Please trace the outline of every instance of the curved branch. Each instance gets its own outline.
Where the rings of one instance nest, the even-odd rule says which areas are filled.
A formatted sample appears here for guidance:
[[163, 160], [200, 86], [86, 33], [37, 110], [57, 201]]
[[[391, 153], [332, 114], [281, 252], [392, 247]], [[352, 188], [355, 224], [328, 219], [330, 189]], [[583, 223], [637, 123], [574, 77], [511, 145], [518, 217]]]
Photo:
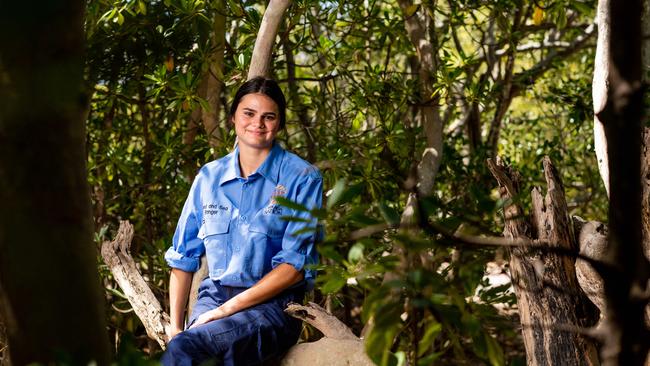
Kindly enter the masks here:
[[311, 325], [323, 333], [324, 336], [328, 338], [343, 340], [353, 340], [360, 341], [360, 339], [354, 335], [350, 329], [337, 318], [318, 305], [312, 302], [310, 302], [305, 306], [295, 303], [289, 303], [285, 311], [286, 313]]
[[138, 270], [130, 254], [130, 248], [134, 232], [133, 226], [127, 221], [121, 221], [117, 235], [113, 241], [102, 243], [101, 254], [105, 262], [139, 318], [142, 322], [149, 337], [157, 342], [164, 350], [166, 346], [165, 342], [167, 338], [165, 329], [170, 325], [169, 317], [163, 310], [161, 305]]
[[269, 76], [270, 63], [274, 42], [284, 13], [291, 4], [290, 0], [270, 0], [269, 4], [264, 14], [255, 44], [248, 73], [248, 80], [258, 76]]

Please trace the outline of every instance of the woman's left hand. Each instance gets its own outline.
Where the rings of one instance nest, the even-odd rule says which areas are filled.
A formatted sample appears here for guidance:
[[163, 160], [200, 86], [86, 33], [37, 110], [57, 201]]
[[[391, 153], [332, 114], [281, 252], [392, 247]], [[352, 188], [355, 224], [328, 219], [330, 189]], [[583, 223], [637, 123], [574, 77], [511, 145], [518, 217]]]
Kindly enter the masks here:
[[200, 325], [225, 317], [226, 315], [221, 307], [211, 310], [207, 311], [199, 316], [189, 329], [191, 329]]

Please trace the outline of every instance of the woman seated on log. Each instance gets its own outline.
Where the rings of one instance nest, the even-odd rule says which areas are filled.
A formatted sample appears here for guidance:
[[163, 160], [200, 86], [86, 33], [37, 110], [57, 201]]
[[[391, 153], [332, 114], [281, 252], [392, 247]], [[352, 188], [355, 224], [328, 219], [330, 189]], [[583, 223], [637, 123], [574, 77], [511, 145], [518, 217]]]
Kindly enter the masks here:
[[[210, 359], [221, 365], [245, 365], [258, 364], [283, 353], [297, 341], [301, 328], [301, 322], [285, 314], [283, 310], [290, 301], [301, 302], [307, 289], [312, 288], [315, 272], [306, 266], [318, 262], [314, 244], [317, 236], [316, 222], [308, 212], [290, 209], [277, 203], [275, 197], [283, 197], [312, 209], [321, 207], [322, 198], [322, 178], [317, 169], [294, 154], [284, 150], [275, 140], [276, 134], [284, 127], [286, 102], [283, 93], [275, 81], [259, 77], [245, 82], [237, 91], [230, 110], [230, 120], [234, 125], [238, 141], [234, 152], [202, 167], [194, 180], [174, 234], [172, 247], [164, 255], [172, 270], [170, 280], [170, 308], [171, 318], [170, 341], [161, 362], [165, 365], [197, 365]], [[193, 274], [199, 267], [200, 257], [206, 254], [210, 276], [201, 282], [196, 304], [185, 329], [184, 313]], [[293, 216], [297, 219], [283, 220], [282, 216]]]

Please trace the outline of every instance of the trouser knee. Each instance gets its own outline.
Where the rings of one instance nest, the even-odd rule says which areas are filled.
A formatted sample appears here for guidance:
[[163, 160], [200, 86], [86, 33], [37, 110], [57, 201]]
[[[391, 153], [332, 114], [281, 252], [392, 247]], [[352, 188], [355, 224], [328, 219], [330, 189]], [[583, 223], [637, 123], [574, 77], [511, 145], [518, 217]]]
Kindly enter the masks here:
[[198, 363], [196, 357], [203, 352], [196, 350], [190, 337], [185, 332], [181, 332], [172, 338], [172, 340], [167, 344], [167, 348], [161, 360], [162, 364], [165, 366], [191, 366]]

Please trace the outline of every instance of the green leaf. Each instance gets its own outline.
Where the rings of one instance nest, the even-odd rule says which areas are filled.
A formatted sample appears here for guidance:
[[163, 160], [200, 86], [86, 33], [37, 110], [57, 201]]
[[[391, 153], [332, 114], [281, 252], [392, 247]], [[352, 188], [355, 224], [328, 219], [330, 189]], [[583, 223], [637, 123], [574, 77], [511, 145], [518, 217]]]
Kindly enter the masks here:
[[328, 198], [327, 203], [326, 205], [327, 209], [331, 209], [341, 198], [342, 197], [345, 190], [346, 186], [347, 183], [345, 179], [339, 179], [335, 184], [331, 191], [331, 193]]
[[352, 263], [356, 263], [362, 259], [364, 255], [364, 245], [361, 243], [355, 243], [350, 249], [348, 253], [348, 261]]
[[323, 246], [319, 246], [318, 250], [323, 257], [331, 259], [334, 261], [339, 263], [343, 261], [344, 259], [343, 257], [336, 248], [330, 245], [321, 245]]
[[124, 22], [124, 17], [121, 13], [117, 13], [117, 17], [113, 19], [121, 26]]
[[400, 221], [400, 217], [399, 213], [395, 209], [391, 207], [386, 203], [382, 201], [379, 205], [380, 212], [386, 223], [392, 226], [394, 226], [398, 225]]
[[339, 291], [346, 283], [347, 279], [337, 272], [332, 274], [330, 278], [321, 286], [321, 292], [325, 294], [331, 294]]
[[307, 212], [310, 210], [305, 206], [303, 205], [293, 201], [281, 196], [277, 196], [273, 198], [276, 202], [282, 206], [298, 211]]
[[502, 349], [495, 339], [487, 333], [484, 334], [487, 351], [488, 358], [492, 366], [501, 366], [505, 365], [505, 359], [504, 354]]
[[327, 218], [327, 210], [321, 208], [317, 208], [309, 211], [311, 215], [315, 218], [323, 220]]
[[589, 15], [593, 12], [593, 8], [584, 2], [579, 0], [575, 0], [577, 1], [571, 1], [571, 4], [575, 10], [576, 9], [579, 12], [585, 15]]
[[285, 221], [292, 222], [299, 222], [310, 223], [312, 220], [305, 218], [294, 216], [281, 216], [280, 219]]
[[424, 333], [419, 343], [418, 350], [418, 356], [424, 355], [430, 347], [433, 342], [436, 338], [442, 331], [442, 325], [434, 319], [431, 319], [427, 325]]
[[305, 227], [291, 233], [292, 236], [296, 236], [301, 235], [307, 233], [312, 233], [317, 231], [317, 228], [315, 227]]
[[408, 18], [414, 15], [417, 10], [418, 10], [419, 6], [418, 4], [412, 4], [405, 9], [404, 12], [405, 17]]
[[395, 354], [390, 351], [392, 347], [395, 338], [402, 324], [400, 315], [404, 306], [398, 301], [390, 301], [379, 306], [374, 313], [375, 321], [375, 325], [372, 330], [367, 336], [365, 343], [365, 348], [368, 355], [374, 363], [382, 366], [397, 365], [398, 360]]
[[147, 11], [147, 9], [146, 5], [144, 1], [138, 1], [138, 10], [140, 14], [146, 15]]

